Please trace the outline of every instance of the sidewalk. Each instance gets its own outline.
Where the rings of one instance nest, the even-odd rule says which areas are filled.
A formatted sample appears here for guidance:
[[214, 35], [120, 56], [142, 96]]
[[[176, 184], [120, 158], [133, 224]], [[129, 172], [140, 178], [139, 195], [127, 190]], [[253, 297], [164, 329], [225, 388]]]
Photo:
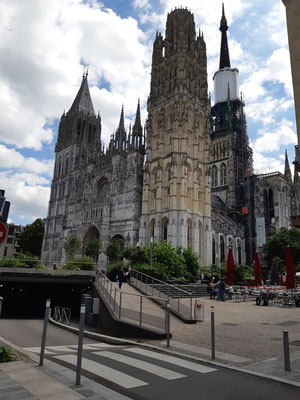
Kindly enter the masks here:
[[75, 372], [48, 360], [42, 368], [38, 366], [39, 358], [32, 353], [28, 353], [24, 350], [0, 337], [0, 345], [7, 345], [15, 349], [18, 353], [20, 360], [3, 363], [0, 363], [0, 400], [58, 400], [56, 399], [69, 400], [85, 399], [94, 400], [130, 400], [129, 398], [107, 388], [83, 376], [81, 378], [81, 387], [75, 387]]

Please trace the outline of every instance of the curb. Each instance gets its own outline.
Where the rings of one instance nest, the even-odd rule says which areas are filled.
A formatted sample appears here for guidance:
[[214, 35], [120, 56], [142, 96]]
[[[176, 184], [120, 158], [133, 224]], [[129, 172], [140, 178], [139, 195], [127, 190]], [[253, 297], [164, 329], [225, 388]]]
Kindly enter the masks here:
[[[224, 368], [243, 373], [258, 377], [267, 379], [275, 381], [300, 388], [300, 383], [283, 378], [275, 376], [249, 370], [245, 368], [237, 367], [219, 362], [215, 361], [208, 360], [200, 357], [184, 354], [177, 351], [165, 349], [161, 347], [149, 344], [137, 342], [137, 341], [112, 337], [107, 335], [100, 334], [88, 331], [84, 331], [84, 336], [96, 340], [100, 340], [107, 343], [114, 344], [127, 344], [149, 348], [155, 350], [169, 354], [178, 356], [195, 361], [197, 361], [217, 367]], [[78, 328], [67, 326], [61, 323], [50, 318], [49, 322], [56, 326], [66, 330], [68, 330], [78, 335], [79, 330]]]

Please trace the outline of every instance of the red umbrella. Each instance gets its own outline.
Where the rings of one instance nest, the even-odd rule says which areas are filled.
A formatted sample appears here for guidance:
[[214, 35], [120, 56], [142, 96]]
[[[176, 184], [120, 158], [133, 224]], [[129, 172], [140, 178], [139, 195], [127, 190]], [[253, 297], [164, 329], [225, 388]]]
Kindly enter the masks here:
[[227, 269], [226, 280], [226, 284], [231, 285], [232, 285], [233, 281], [234, 262], [232, 251], [232, 250], [230, 247], [228, 251], [227, 262]]
[[254, 263], [254, 278], [255, 276], [254, 285], [257, 286], [261, 286], [261, 265], [259, 255], [259, 254], [256, 250], [255, 254]]
[[285, 282], [284, 284], [284, 279], [282, 273], [280, 275], [280, 286], [284, 286]]
[[285, 259], [286, 273], [286, 288], [289, 289], [295, 288], [295, 281], [296, 271], [294, 261], [291, 252], [290, 246], [287, 246], [286, 249]]

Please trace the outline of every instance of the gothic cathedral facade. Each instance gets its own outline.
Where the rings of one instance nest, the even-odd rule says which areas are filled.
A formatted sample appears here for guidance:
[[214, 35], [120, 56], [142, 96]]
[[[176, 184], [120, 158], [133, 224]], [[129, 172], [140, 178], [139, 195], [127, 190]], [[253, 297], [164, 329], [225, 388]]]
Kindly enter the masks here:
[[[126, 130], [124, 122], [124, 110], [122, 106], [119, 125], [106, 150], [101, 143], [101, 115], [95, 113], [88, 86], [87, 73], [84, 74], [81, 86], [70, 110], [61, 117], [55, 153], [55, 163], [42, 251], [42, 261], [51, 267], [67, 260], [62, 243], [73, 233], [81, 240], [83, 255], [89, 239], [98, 237], [105, 248], [109, 241], [115, 239], [123, 243], [145, 245], [152, 241], [166, 240], [174, 246], [191, 247], [197, 254], [202, 265], [221, 264], [226, 258], [228, 249], [232, 247], [235, 260], [240, 264], [251, 263], [258, 243], [257, 221], [264, 221], [265, 239], [282, 226], [289, 227], [290, 214], [299, 212], [300, 182], [297, 171], [292, 180], [287, 158], [285, 172], [261, 175], [253, 175], [252, 151], [249, 145], [243, 99], [239, 93], [238, 69], [231, 67], [227, 39], [227, 23], [223, 7], [220, 29], [221, 33], [220, 69], [214, 74], [214, 104], [212, 108], [208, 96], [206, 47], [202, 33], [196, 34], [193, 14], [185, 8], [175, 9], [167, 17], [165, 37], [157, 32], [153, 47], [150, 93], [147, 104], [148, 114], [145, 131], [142, 127], [139, 101], [133, 127]], [[100, 269], [105, 267], [106, 257], [102, 254], [98, 261]]]

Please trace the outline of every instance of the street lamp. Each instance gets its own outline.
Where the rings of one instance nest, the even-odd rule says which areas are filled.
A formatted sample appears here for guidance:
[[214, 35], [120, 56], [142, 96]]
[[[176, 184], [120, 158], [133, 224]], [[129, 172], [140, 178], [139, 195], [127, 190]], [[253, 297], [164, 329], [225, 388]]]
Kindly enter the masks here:
[[153, 237], [151, 237], [150, 242], [150, 267], [152, 270], [152, 259], [153, 245]]

